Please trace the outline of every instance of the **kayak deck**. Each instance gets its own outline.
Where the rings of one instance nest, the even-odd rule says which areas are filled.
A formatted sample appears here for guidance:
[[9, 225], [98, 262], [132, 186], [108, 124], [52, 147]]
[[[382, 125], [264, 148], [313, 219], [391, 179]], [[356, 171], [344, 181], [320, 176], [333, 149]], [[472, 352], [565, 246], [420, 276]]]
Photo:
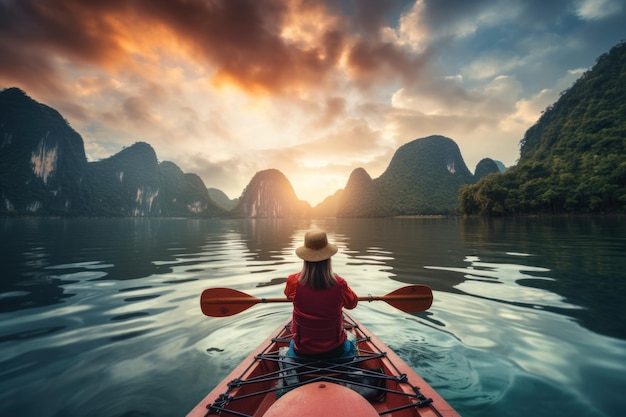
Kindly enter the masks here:
[[285, 359], [280, 349], [288, 346], [292, 336], [289, 321], [282, 326], [276, 335], [269, 338], [236, 368], [189, 413], [187, 417], [212, 416], [261, 417], [285, 393], [300, 386], [321, 381], [340, 384], [356, 390], [366, 397], [379, 415], [393, 417], [459, 417], [458, 413], [409, 366], [353, 317], [344, 312], [344, 328], [356, 335], [358, 355], [348, 362], [325, 359], [306, 359], [288, 363], [285, 370]]

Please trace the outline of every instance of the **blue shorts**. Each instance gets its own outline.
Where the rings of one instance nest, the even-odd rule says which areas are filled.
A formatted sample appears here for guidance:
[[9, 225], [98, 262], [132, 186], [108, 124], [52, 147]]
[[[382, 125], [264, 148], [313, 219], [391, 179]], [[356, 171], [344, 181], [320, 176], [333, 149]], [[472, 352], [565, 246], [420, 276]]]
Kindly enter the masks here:
[[333, 349], [332, 351], [321, 354], [315, 355], [304, 355], [296, 353], [294, 348], [295, 344], [294, 340], [291, 340], [287, 354], [288, 357], [299, 358], [335, 358], [354, 358], [356, 350], [355, 342], [347, 339], [342, 345], [337, 348]]

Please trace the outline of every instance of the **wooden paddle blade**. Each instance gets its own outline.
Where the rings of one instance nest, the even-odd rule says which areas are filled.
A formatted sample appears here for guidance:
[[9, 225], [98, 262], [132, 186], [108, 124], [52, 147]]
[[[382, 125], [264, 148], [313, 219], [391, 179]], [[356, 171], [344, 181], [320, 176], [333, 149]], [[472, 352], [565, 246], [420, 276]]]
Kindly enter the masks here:
[[235, 315], [249, 308], [258, 303], [262, 302], [262, 300], [237, 290], [226, 288], [211, 288], [203, 291], [201, 297], [201, 308], [204, 315], [212, 317], [223, 317]]
[[380, 298], [382, 300], [394, 307], [405, 312], [412, 313], [426, 311], [431, 307], [433, 300], [433, 295], [431, 290], [428, 286], [422, 285], [411, 285], [396, 290]]

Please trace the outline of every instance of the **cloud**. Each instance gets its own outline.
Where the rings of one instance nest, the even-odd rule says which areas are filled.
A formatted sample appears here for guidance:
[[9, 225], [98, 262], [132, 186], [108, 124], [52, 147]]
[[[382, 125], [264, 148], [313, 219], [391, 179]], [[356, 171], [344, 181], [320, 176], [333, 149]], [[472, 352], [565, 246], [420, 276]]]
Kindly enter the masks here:
[[[429, 88], [399, 89], [392, 98], [393, 107], [389, 112], [387, 130], [393, 132], [394, 137], [402, 138], [406, 141], [435, 134], [439, 134], [452, 138], [458, 143], [465, 160], [471, 171], [480, 159], [487, 157], [503, 160], [510, 165], [515, 161], [518, 150], [517, 143], [521, 137], [523, 130], [528, 127], [511, 115], [517, 112], [517, 105], [523, 91], [520, 83], [513, 76], [498, 76], [478, 89], [468, 88], [461, 76], [434, 79]], [[515, 124], [502, 124], [511, 117], [519, 122]]]
[[172, 160], [186, 172], [198, 173], [206, 183], [236, 197], [257, 171], [274, 167], [286, 174], [301, 197], [317, 202], [344, 185], [353, 169], [363, 167], [375, 178], [383, 172], [397, 147], [418, 137], [441, 133], [457, 141], [470, 168], [486, 155], [512, 165], [519, 154], [518, 143], [526, 129], [599, 55], [625, 37], [623, 4], [616, 0], [530, 0], [522, 2], [510, 0], [367, 1], [253, 0], [4, 0], [0, 2], [0, 87], [19, 86], [34, 98], [59, 110], [83, 137], [89, 160], [106, 158], [137, 141], [150, 142], [160, 160]]
[[583, 0], [578, 2], [576, 12], [579, 17], [586, 20], [599, 20], [617, 13], [623, 10], [624, 4], [618, 0]]
[[71, 60], [73, 65], [88, 63], [106, 66], [125, 58], [125, 53], [119, 41], [119, 27], [114, 20], [109, 19], [108, 10], [101, 5], [107, 2], [53, 1], [42, 2], [34, 1], [9, 1], [0, 2], [0, 37], [2, 41], [3, 67], [2, 78], [12, 78], [28, 86], [30, 90], [60, 94], [64, 92], [58, 66], [59, 62]]
[[202, 178], [207, 188], [218, 188], [227, 194], [231, 199], [239, 197], [255, 172], [259, 171], [256, 166], [249, 166], [245, 158], [237, 157], [227, 161], [213, 162], [208, 161], [206, 157], [200, 154], [192, 155], [187, 154], [185, 158], [174, 162], [185, 172], [197, 174]]

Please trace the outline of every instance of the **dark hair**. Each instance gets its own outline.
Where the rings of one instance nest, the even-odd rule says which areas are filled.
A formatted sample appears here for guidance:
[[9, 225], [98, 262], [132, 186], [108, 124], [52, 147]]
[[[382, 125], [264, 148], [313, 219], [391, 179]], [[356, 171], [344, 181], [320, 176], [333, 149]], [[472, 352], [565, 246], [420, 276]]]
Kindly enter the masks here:
[[331, 259], [329, 258], [325, 260], [317, 262], [313, 262], [305, 261], [299, 277], [299, 282], [303, 285], [318, 290], [324, 290], [333, 287], [337, 282], [331, 266]]

